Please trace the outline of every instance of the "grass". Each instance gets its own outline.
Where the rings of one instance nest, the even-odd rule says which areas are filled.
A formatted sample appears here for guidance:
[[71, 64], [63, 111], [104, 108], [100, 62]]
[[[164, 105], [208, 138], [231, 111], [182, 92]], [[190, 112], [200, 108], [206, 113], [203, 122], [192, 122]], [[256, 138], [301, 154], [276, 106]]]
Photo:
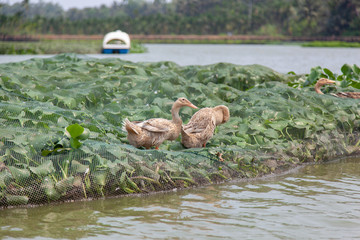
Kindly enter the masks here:
[[360, 48], [360, 43], [358, 42], [353, 42], [335, 41], [312, 41], [314, 42], [310, 42], [302, 43], [301, 46], [304, 47], [347, 47], [356, 48]]
[[[41, 41], [29, 42], [18, 42], [8, 41], [0, 42], [0, 54], [14, 54], [12, 55], [21, 54], [52, 54], [67, 53], [88, 54], [92, 54], [101, 53], [102, 44], [102, 40], [39, 40]], [[132, 41], [130, 53], [140, 53], [148, 51], [144, 46], [140, 44], [135, 41]]]

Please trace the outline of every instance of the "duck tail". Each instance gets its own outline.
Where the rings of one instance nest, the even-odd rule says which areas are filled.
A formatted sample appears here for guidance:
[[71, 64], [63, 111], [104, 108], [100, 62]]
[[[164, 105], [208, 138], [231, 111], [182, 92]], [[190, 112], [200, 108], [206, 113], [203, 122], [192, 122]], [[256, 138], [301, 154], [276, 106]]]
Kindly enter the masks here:
[[187, 143], [190, 139], [190, 137], [186, 131], [185, 132], [183, 125], [181, 128], [181, 141], [182, 145], [186, 148], [190, 148], [189, 147]]
[[185, 125], [181, 126], [181, 136], [189, 137], [188, 136], [188, 135], [186, 131], [184, 130], [184, 126]]
[[131, 122], [126, 118], [125, 119], [123, 122], [123, 129], [129, 133], [131, 133], [139, 135], [141, 130], [140, 127], [135, 124]]

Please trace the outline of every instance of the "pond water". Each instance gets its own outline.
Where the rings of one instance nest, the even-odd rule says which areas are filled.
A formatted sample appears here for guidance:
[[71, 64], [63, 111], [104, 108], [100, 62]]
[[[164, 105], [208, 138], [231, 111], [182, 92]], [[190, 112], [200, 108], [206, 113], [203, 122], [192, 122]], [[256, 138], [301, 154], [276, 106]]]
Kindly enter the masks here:
[[[230, 45], [216, 44], [212, 45], [200, 44], [145, 44], [148, 50], [148, 53], [134, 54], [108, 55], [106, 54], [89, 54], [89, 56], [98, 58], [115, 57], [135, 62], [145, 62], [172, 61], [180, 65], [206, 65], [221, 62], [231, 63], [240, 65], [257, 64], [263, 65], [271, 68], [281, 73], [286, 73], [290, 71], [294, 71], [298, 74], [309, 73], [312, 67], [320, 66], [329, 69], [334, 72], [340, 73], [341, 66], [346, 63], [351, 65], [355, 64], [360, 65], [360, 48], [306, 48], [295, 45]], [[0, 63], [10, 62], [29, 59], [35, 57], [49, 57], [54, 55], [0, 55]]]
[[136, 196], [81, 202], [77, 202], [31, 208], [6, 209], [0, 211], [0, 238], [9, 239], [17, 238], [28, 239], [152, 239], [360, 239], [360, 158], [346, 160], [317, 165], [309, 165], [295, 172], [275, 177], [244, 182], [234, 182], [172, 192], [154, 194], [140, 197]]
[[[257, 180], [232, 182], [198, 188], [141, 196], [132, 196], [82, 202], [76, 202], [30, 208], [0, 209], [0, 239], [175, 239], [360, 239], [360, 159], [349, 159], [325, 164], [311, 165], [281, 176], [275, 176]], [[332, 48], [303, 48], [296, 46], [256, 45], [172, 45], [148, 44], [149, 52], [144, 54], [115, 55], [110, 57], [120, 57], [125, 60], [136, 61], [173, 61], [181, 65], [203, 65], [221, 62], [226, 62], [243, 65], [250, 64], [261, 64], [283, 73], [294, 71], [298, 73], [309, 73], [311, 68], [319, 65], [338, 72], [344, 63], [359, 65], [360, 49]], [[25, 60], [34, 57], [50, 57], [50, 55], [32, 56], [18, 56], [0, 55], [0, 63]], [[89, 56], [101, 58], [110, 56], [101, 54]]]

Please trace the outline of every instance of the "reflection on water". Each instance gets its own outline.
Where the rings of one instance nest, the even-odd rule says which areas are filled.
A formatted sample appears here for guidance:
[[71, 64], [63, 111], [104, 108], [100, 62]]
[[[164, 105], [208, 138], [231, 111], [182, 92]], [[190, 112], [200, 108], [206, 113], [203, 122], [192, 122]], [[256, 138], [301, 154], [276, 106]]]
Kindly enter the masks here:
[[6, 209], [0, 211], [0, 237], [10, 238], [25, 238], [40, 239], [44, 238], [63, 239], [104, 239], [165, 239], [299, 239], [355, 239], [360, 237], [360, 159], [350, 159], [350, 160], [319, 165], [306, 166], [298, 172], [278, 177], [246, 182], [235, 182], [175, 192], [154, 194], [140, 197], [126, 197], [86, 202], [78, 202], [24, 209]]

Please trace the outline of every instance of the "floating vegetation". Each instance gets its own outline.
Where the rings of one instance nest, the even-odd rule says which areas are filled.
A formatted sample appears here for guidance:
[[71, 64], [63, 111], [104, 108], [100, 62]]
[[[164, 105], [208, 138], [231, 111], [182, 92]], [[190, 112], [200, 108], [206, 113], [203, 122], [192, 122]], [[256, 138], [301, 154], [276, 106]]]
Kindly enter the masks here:
[[[172, 62], [135, 63], [113, 58], [105, 59], [95, 59], [73, 54], [62, 54], [54, 57], [0, 65], [0, 206], [39, 204], [62, 201], [158, 191], [216, 183], [236, 178], [249, 178], [282, 171], [305, 162], [325, 161], [334, 157], [355, 154], [359, 151], [359, 140], [360, 112], [357, 100], [336, 98], [329, 95], [320, 95], [313, 92], [312, 78], [330, 75], [330, 70], [315, 67], [309, 75], [302, 76], [281, 74], [260, 65], [241, 66], [221, 63], [205, 66], [179, 66]], [[228, 122], [218, 127], [206, 148], [184, 149], [179, 140], [163, 143], [158, 150], [137, 149], [128, 144], [122, 125], [123, 119], [140, 120], [154, 117], [171, 118], [170, 110], [173, 102], [177, 97], [186, 97], [198, 107], [225, 105], [229, 107], [231, 116]], [[343, 69], [348, 75], [346, 81], [359, 81], [358, 67], [345, 65]], [[180, 113], [184, 122], [188, 121], [195, 111], [185, 107]], [[356, 87], [350, 84], [344, 89]]]
[[[0, 54], [18, 55], [25, 54], [57, 54], [66, 52], [70, 52], [80, 54], [97, 54], [101, 53], [102, 47], [102, 40], [63, 40], [46, 40], [27, 42], [20, 41], [22, 42], [8, 41], [10, 42], [2, 41], [0, 43]], [[141, 44], [135, 41], [132, 41], [131, 46], [130, 53], [142, 53], [148, 50]]]
[[310, 42], [306, 42], [301, 44], [301, 46], [306, 47], [343, 47], [350, 48], [348, 47], [354, 48], [358, 48], [360, 47], [360, 43], [359, 42], [355, 42], [337, 41], [312, 41]]
[[300, 78], [293, 72], [288, 73], [296, 76], [287, 84], [292, 87], [299, 88], [311, 86], [315, 85], [318, 79], [322, 78], [326, 78], [338, 81], [337, 85], [338, 85], [342, 88], [348, 88], [352, 91], [359, 91], [360, 87], [360, 67], [355, 64], [352, 66], [348, 64], [344, 64], [341, 68], [341, 74], [333, 73], [330, 69], [324, 68], [319, 66], [312, 68], [310, 73], [304, 77]]

